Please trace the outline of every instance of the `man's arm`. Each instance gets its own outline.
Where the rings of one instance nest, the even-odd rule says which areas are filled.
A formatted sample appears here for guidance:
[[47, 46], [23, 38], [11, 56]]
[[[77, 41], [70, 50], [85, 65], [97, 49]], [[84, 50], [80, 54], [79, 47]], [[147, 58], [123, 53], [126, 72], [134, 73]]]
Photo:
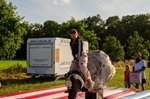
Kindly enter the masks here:
[[150, 61], [149, 59], [147, 66], [150, 68]]
[[75, 58], [76, 60], [76, 57], [73, 53], [72, 45], [71, 44], [72, 42], [70, 40], [70, 49], [74, 60]]
[[77, 59], [79, 60], [80, 57], [82, 53], [83, 49], [83, 42], [79, 37], [78, 42], [78, 54]]
[[143, 65], [141, 69], [140, 70], [140, 71], [144, 71], [146, 67], [145, 61], [143, 59]]
[[135, 69], [133, 65], [132, 69], [133, 73], [135, 70], [133, 69]]
[[145, 66], [141, 66], [143, 67], [139, 70], [138, 70], [134, 72], [139, 72], [145, 70]]

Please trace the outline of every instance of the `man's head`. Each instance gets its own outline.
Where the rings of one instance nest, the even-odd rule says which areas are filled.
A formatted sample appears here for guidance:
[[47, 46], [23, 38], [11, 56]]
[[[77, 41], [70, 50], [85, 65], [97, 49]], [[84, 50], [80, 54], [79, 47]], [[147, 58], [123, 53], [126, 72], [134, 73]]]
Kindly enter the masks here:
[[136, 58], [141, 59], [142, 56], [141, 53], [137, 53]]
[[78, 33], [76, 29], [72, 29], [69, 33], [69, 34], [71, 38], [71, 39], [75, 40], [78, 36]]
[[136, 63], [140, 61], [142, 58], [142, 57], [141, 53], [137, 53], [136, 56]]

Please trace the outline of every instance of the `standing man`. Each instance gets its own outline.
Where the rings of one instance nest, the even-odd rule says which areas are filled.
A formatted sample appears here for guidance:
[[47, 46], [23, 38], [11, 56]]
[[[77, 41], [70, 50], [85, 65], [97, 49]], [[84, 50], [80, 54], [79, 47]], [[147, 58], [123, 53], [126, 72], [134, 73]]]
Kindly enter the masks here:
[[[145, 70], [145, 66], [146, 68], [145, 62], [142, 58], [142, 57], [141, 53], [137, 53], [136, 58], [133, 65], [133, 72], [141, 72], [142, 78], [142, 83], [141, 84], [142, 90], [145, 90], [145, 86], [143, 85], [146, 83]], [[136, 84], [136, 88], [139, 88], [139, 84]]]

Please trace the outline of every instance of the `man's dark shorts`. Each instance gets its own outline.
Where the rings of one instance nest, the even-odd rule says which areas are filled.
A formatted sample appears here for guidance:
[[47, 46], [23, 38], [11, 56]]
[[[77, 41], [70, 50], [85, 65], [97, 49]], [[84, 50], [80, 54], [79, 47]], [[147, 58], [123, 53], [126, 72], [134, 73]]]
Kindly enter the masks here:
[[142, 84], [146, 83], [146, 79], [142, 79]]

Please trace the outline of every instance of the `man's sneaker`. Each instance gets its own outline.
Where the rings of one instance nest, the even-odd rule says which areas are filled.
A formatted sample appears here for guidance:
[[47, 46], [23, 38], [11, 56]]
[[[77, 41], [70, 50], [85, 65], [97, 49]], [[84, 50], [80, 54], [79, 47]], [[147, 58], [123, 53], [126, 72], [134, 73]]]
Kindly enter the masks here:
[[92, 91], [94, 86], [94, 83], [95, 82], [91, 81], [90, 80], [89, 85], [88, 91], [91, 92]]

